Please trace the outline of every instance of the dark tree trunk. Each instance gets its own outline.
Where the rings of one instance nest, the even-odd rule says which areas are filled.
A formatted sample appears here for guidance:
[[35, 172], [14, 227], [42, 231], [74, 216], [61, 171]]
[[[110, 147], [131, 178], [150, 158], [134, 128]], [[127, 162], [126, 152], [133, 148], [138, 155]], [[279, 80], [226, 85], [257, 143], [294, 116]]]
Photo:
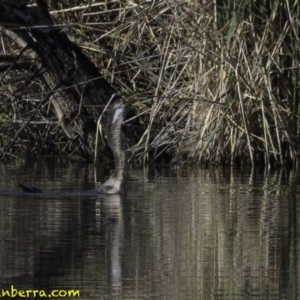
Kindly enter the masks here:
[[[41, 105], [51, 102], [52, 108], [58, 119], [59, 123], [68, 137], [72, 140], [74, 144], [81, 152], [85, 156], [91, 156], [94, 150], [95, 132], [96, 128], [95, 124], [109, 100], [117, 97], [113, 88], [103, 77], [98, 70], [93, 64], [83, 53], [79, 47], [73, 44], [61, 30], [62, 29], [54, 25], [44, 2], [40, 0], [33, 4], [25, 5], [26, 1], [22, 1], [22, 5], [15, 5], [13, 1], [0, 0], [0, 28], [11, 38], [24, 49], [30, 49], [29, 55], [33, 58], [39, 58], [41, 63], [43, 80], [49, 92], [47, 97], [43, 101]], [[106, 119], [106, 114], [104, 114], [101, 123], [105, 123]]]

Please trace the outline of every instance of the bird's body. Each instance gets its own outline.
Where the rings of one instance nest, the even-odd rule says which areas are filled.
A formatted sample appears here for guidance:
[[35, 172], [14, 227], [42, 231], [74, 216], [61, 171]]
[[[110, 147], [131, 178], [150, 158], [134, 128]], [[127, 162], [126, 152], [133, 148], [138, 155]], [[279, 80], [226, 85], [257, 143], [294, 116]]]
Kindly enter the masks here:
[[[128, 175], [128, 162], [126, 152], [124, 139], [122, 135], [121, 127], [124, 120], [127, 114], [128, 108], [118, 100], [111, 104], [111, 105], [107, 120], [107, 140], [108, 144], [112, 151], [114, 159], [114, 170], [112, 175], [106, 182], [95, 189], [81, 192], [84, 194], [120, 194], [124, 193]], [[43, 193], [43, 191], [33, 186], [27, 186], [22, 184], [17, 185], [26, 193]]]

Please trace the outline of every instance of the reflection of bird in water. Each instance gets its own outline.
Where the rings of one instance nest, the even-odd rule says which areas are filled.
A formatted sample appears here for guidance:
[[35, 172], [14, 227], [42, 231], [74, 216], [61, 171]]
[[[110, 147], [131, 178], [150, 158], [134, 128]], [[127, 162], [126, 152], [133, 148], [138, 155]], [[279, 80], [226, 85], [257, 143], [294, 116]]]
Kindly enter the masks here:
[[[114, 171], [112, 175], [104, 184], [93, 190], [85, 191], [81, 192], [84, 194], [113, 194], [124, 193], [128, 175], [128, 166], [129, 166], [127, 158], [124, 139], [122, 135], [121, 127], [124, 120], [128, 111], [128, 108], [118, 100], [111, 104], [111, 105], [107, 120], [107, 139], [108, 145], [112, 151], [114, 159]], [[28, 186], [21, 184], [17, 185], [26, 193], [43, 193], [43, 191], [33, 186]]]
[[98, 209], [94, 211], [96, 211], [96, 219], [98, 222], [102, 222], [102, 230], [106, 236], [107, 246], [107, 257], [110, 258], [110, 264], [108, 272], [110, 273], [110, 299], [119, 299], [122, 292], [123, 273], [122, 270], [122, 250], [124, 246], [124, 230], [123, 209], [122, 205], [124, 198], [120, 195], [111, 195], [110, 197], [106, 198], [97, 199], [95, 204]]

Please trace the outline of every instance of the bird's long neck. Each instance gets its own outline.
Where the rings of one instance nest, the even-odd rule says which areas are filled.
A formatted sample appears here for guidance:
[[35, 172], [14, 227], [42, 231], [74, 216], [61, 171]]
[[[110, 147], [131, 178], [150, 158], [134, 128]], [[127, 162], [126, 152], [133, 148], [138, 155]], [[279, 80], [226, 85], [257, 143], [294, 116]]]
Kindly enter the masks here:
[[124, 140], [121, 129], [122, 125], [127, 113], [127, 107], [118, 100], [111, 105], [111, 106], [107, 121], [107, 141], [109, 146], [112, 151], [114, 159], [114, 171], [111, 177], [103, 186], [112, 186], [115, 191], [123, 193], [124, 191], [128, 175], [128, 163]]

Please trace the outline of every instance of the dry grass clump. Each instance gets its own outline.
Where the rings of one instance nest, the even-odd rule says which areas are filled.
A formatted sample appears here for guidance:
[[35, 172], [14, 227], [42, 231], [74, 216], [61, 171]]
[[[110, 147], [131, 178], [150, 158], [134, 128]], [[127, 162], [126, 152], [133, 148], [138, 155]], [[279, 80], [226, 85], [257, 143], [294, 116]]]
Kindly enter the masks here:
[[136, 136], [129, 139], [137, 141], [130, 147], [134, 158], [146, 161], [159, 158], [175, 162], [218, 163], [248, 163], [253, 165], [257, 162], [276, 163], [294, 162], [298, 159], [299, 97], [299, 14], [300, 8], [298, 2], [272, 0], [259, 2], [239, 0], [222, 2], [222, 7], [214, 1], [165, 0], [159, 1], [124, 1], [120, 0], [87, 2], [66, 0], [62, 1], [49, 1], [51, 14], [57, 23], [67, 24], [64, 29], [72, 40], [79, 45], [98, 66], [107, 79], [123, 95], [124, 99], [132, 104], [134, 113], [128, 124], [136, 127]]
[[[198, 7], [192, 2], [178, 1], [174, 2], [168, 1], [150, 2], [141, 4], [130, 2], [113, 1], [108, 3], [102, 2], [95, 3], [89, 8], [83, 7], [80, 21], [87, 28], [89, 23], [94, 28], [90, 30], [84, 30], [83, 36], [75, 30], [71, 35], [78, 44], [87, 51], [89, 56], [96, 62], [108, 79], [128, 101], [132, 103], [138, 125], [143, 126], [142, 130], [137, 129], [139, 136], [137, 143], [130, 149], [135, 157], [146, 161], [150, 158], [155, 159], [161, 156], [181, 159], [181, 155], [186, 152], [187, 143], [191, 136], [195, 122], [195, 108], [199, 116], [199, 106], [205, 109], [210, 105], [209, 101], [198, 101], [206, 98], [200, 89], [199, 66], [202, 55], [200, 47], [202, 42], [198, 35], [204, 36], [205, 32], [199, 29], [199, 23], [204, 22], [212, 23], [210, 19], [211, 5]], [[74, 16], [78, 15], [79, 7], [74, 7], [68, 13], [73, 12], [73, 17], [69, 16], [69, 23], [76, 22]], [[57, 17], [67, 11], [62, 8], [52, 12], [53, 16]], [[207, 47], [213, 47], [212, 41], [206, 41]], [[206, 63], [213, 66], [213, 62], [210, 58]]]

